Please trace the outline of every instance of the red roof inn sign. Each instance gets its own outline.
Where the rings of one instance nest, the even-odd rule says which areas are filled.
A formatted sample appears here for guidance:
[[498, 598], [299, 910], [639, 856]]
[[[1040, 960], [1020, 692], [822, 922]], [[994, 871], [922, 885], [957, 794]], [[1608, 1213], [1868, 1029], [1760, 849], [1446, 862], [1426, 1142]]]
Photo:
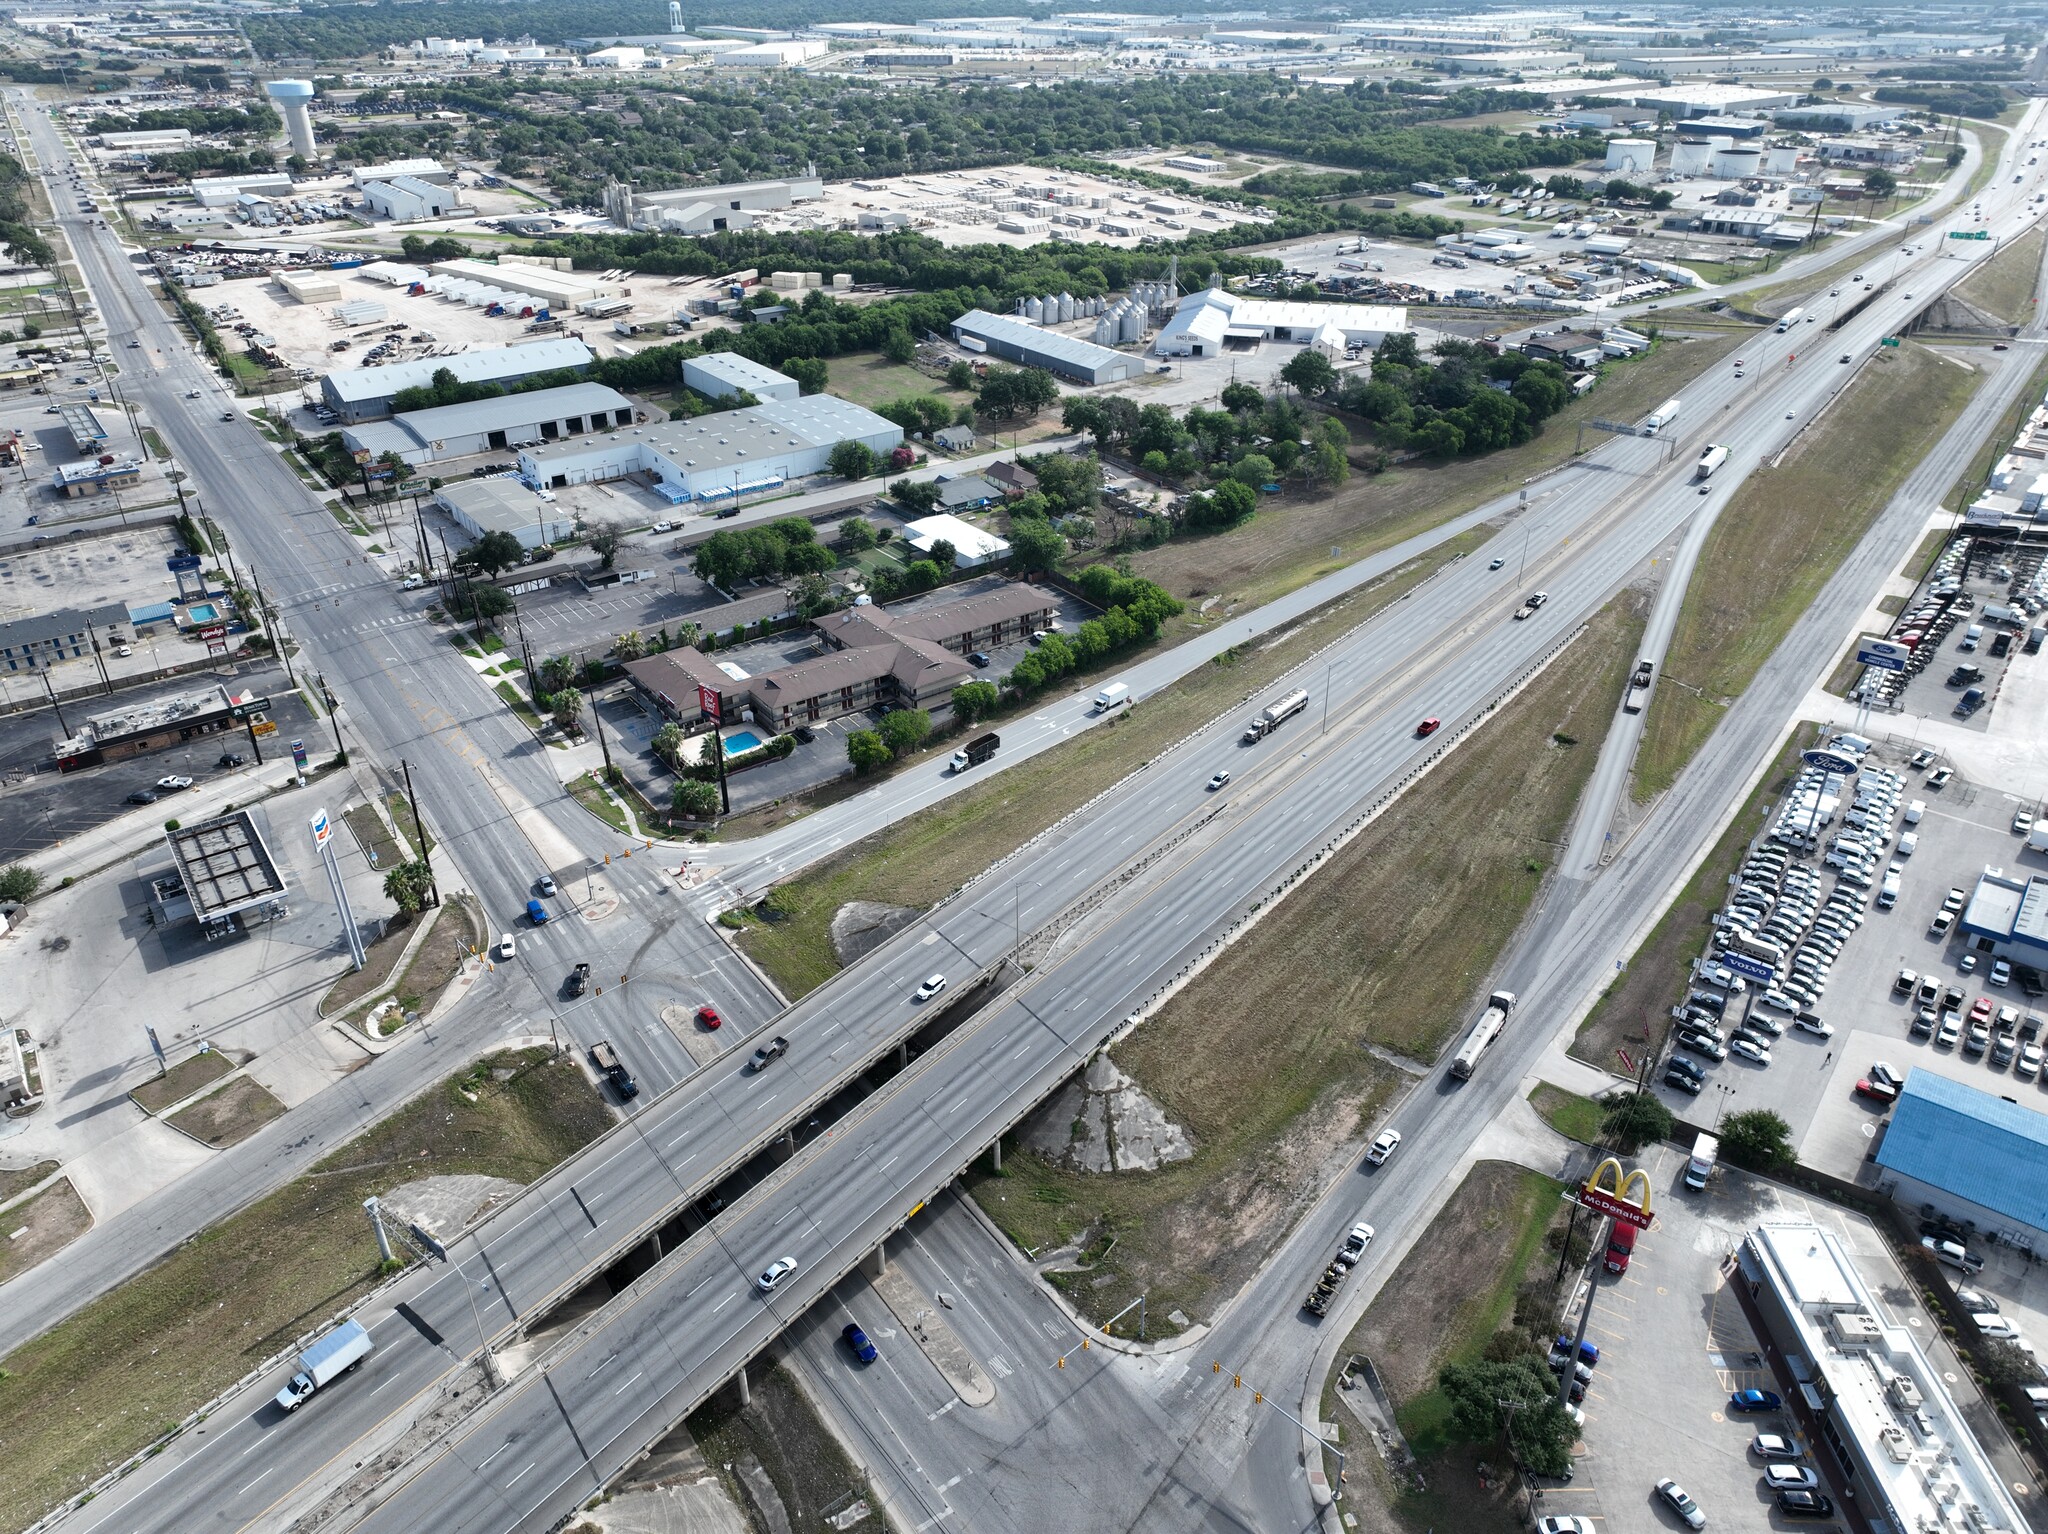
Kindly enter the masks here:
[[[1577, 1196], [1579, 1205], [1597, 1213], [1607, 1215], [1641, 1229], [1648, 1229], [1652, 1223], [1649, 1176], [1641, 1168], [1624, 1173], [1619, 1160], [1611, 1157], [1601, 1161]], [[1611, 1188], [1602, 1184], [1610, 1173], [1612, 1178]], [[1629, 1202], [1632, 1195], [1638, 1202]]]

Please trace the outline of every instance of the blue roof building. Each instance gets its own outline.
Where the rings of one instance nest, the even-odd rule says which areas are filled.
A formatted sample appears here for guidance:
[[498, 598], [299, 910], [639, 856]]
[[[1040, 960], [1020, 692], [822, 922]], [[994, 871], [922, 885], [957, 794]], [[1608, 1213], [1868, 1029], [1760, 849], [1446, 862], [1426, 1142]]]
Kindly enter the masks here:
[[1931, 1204], [1956, 1220], [1973, 1222], [1982, 1231], [2011, 1233], [2034, 1243], [2048, 1243], [2048, 1114], [1922, 1069], [1910, 1070], [1875, 1159], [1885, 1174], [1884, 1188], [1895, 1201], [1908, 1205]]
[[1957, 925], [1973, 950], [2035, 968], [2048, 968], [2048, 877], [2014, 876], [1988, 871], [1980, 876]]

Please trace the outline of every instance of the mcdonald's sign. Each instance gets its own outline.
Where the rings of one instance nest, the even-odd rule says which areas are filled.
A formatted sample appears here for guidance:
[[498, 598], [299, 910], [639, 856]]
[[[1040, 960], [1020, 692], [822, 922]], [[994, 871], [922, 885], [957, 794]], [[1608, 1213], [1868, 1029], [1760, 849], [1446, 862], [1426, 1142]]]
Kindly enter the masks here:
[[[1577, 1197], [1581, 1206], [1624, 1222], [1641, 1229], [1648, 1229], [1652, 1223], [1650, 1183], [1647, 1173], [1640, 1169], [1624, 1172], [1618, 1159], [1610, 1157], [1600, 1162]], [[1604, 1187], [1602, 1180], [1612, 1173], [1611, 1187]], [[1628, 1202], [1632, 1194], [1640, 1198], [1638, 1203]]]

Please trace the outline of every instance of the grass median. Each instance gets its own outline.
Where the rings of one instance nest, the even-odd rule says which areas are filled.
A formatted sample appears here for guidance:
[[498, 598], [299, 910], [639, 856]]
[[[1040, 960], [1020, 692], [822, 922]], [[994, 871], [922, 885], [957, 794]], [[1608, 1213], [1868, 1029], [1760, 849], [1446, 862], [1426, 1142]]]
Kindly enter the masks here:
[[192, 1238], [160, 1263], [78, 1310], [55, 1328], [0, 1360], [0, 1433], [14, 1470], [0, 1481], [0, 1524], [21, 1528], [146, 1446], [237, 1379], [363, 1294], [377, 1279], [379, 1254], [361, 1202], [427, 1176], [472, 1172], [526, 1182], [555, 1166], [610, 1125], [611, 1115], [573, 1060], [551, 1061], [545, 1049], [499, 1055], [435, 1087], [280, 1190]]
[[2009, 243], [1955, 288], [1955, 296], [1996, 318], [2018, 326], [2034, 315], [2034, 301], [2048, 239], [2048, 233], [2038, 228]]
[[841, 968], [830, 939], [831, 921], [844, 904], [858, 900], [919, 909], [927, 908], [1165, 749], [1226, 711], [1238, 708], [1307, 655], [1386, 607], [1478, 539], [1468, 534], [1317, 611], [1277, 636], [1240, 646], [1127, 712], [853, 846], [775, 890], [767, 900], [774, 921], [748, 921], [738, 934], [738, 943], [792, 1000], [819, 986]]
[[1912, 468], [1934, 447], [1965, 406], [1984, 376], [1917, 346], [1907, 346], [1872, 361], [1818, 423], [1803, 433], [1777, 467], [1761, 468], [1747, 479], [1719, 515], [1694, 570], [1645, 722], [1634, 769], [1633, 795], [1645, 803], [1668, 789], [1844, 559], [1865, 534]]
[[[1331, 495], [1275, 497], [1249, 523], [1225, 533], [1177, 539], [1133, 556], [1133, 570], [1193, 603], [1215, 594], [1237, 604], [1258, 605], [1443, 522], [1570, 459], [1583, 419], [1632, 420], [1652, 410], [1740, 343], [1747, 333], [1699, 339], [1667, 336], [1648, 356], [1607, 365], [1601, 386], [1551, 419], [1542, 435], [1519, 447], [1474, 458], [1406, 463], [1377, 476], [1355, 475]], [[1364, 429], [1350, 421], [1355, 437]]]
[[1005, 1156], [1003, 1174], [971, 1177], [973, 1195], [1022, 1247], [1042, 1252], [1075, 1245], [1089, 1262], [1087, 1272], [1060, 1279], [1081, 1311], [1097, 1321], [1144, 1293], [1155, 1325], [1173, 1308], [1198, 1318], [1243, 1284], [1323, 1188], [1328, 1161], [1371, 1125], [1404, 1076], [1401, 1061], [1428, 1063], [1469, 1019], [1496, 963], [1537, 896], [1603, 742], [1639, 641], [1648, 598], [1634, 591], [1596, 617], [1590, 631], [1401, 800], [1311, 876], [1112, 1053], [1117, 1064], [1191, 1136], [1193, 1158], [1151, 1173], [1079, 1173], [1022, 1150]]

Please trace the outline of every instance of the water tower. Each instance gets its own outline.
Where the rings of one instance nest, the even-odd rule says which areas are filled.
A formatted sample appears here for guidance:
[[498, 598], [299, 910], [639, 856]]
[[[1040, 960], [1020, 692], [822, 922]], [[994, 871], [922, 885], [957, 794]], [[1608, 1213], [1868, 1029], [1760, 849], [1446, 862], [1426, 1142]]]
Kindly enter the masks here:
[[308, 105], [314, 94], [314, 85], [308, 80], [277, 80], [267, 83], [265, 90], [283, 115], [294, 153], [313, 161], [319, 157]]

